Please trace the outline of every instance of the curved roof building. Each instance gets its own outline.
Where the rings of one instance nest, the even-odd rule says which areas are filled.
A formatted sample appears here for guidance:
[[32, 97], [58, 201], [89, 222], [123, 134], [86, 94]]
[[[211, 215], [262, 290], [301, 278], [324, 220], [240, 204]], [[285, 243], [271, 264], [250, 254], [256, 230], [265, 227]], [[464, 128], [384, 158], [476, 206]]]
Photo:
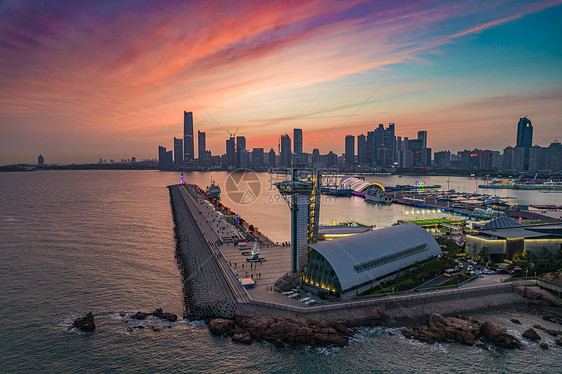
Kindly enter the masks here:
[[309, 263], [303, 279], [306, 285], [329, 291], [344, 298], [348, 296], [353, 296], [370, 288], [373, 282], [382, 278], [396, 271], [433, 256], [441, 254], [441, 248], [431, 234], [417, 225], [409, 223], [346, 237], [334, 240], [310, 244]]
[[339, 189], [350, 189], [354, 195], [359, 195], [363, 196], [370, 190], [374, 190], [371, 192], [376, 193], [376, 190], [381, 190], [383, 193], [385, 190], [383, 185], [377, 182], [370, 182], [363, 180], [350, 176], [344, 176], [340, 181]]

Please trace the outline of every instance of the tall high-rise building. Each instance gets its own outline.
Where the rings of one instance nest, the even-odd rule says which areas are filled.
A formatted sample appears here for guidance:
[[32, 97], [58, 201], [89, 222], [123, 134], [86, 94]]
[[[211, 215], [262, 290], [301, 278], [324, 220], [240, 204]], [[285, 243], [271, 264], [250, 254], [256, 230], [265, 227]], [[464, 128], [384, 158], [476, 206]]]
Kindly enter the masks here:
[[192, 112], [188, 112], [184, 111], [184, 160], [187, 164], [193, 162], [194, 158], [194, 139], [193, 120], [193, 116]]
[[366, 146], [367, 162], [372, 164], [376, 164], [376, 148], [377, 150], [375, 131], [369, 131], [367, 134], [367, 144]]
[[389, 123], [388, 127], [385, 129], [384, 142], [387, 149], [387, 163], [385, 166], [393, 165], [397, 159], [396, 141], [395, 130], [395, 123]]
[[206, 149], [206, 133], [198, 130], [198, 157], [200, 161], [204, 157]]
[[520, 118], [517, 129], [517, 139], [516, 146], [521, 146], [526, 148], [527, 150], [532, 147], [533, 128], [531, 122], [528, 118], [524, 117], [525, 118]]
[[299, 154], [303, 153], [303, 136], [302, 129], [294, 129], [293, 131], [294, 151], [295, 154]]
[[276, 167], [276, 156], [275, 152], [273, 148], [271, 148], [268, 155], [268, 165], [271, 169], [272, 168]]
[[347, 135], [345, 138], [345, 163], [346, 165], [350, 165], [355, 163], [355, 137], [352, 135]]
[[291, 139], [288, 134], [281, 135], [280, 165], [282, 167], [291, 167], [292, 163], [291, 140]]
[[183, 164], [183, 139], [174, 137], [174, 164], [177, 168]]
[[525, 170], [525, 151], [526, 151], [525, 147], [519, 146], [517, 146], [513, 148], [512, 169], [517, 171], [521, 171]]
[[235, 165], [236, 160], [235, 143], [235, 137], [230, 137], [230, 138], [226, 140], [226, 165], [227, 167], [231, 167]]
[[44, 166], [44, 157], [40, 154], [38, 157], [38, 166]]
[[516, 146], [523, 147], [524, 149], [524, 168], [526, 169], [528, 168], [529, 150], [532, 146], [533, 128], [531, 122], [528, 118], [524, 117], [519, 119], [517, 130], [517, 139]]
[[427, 148], [427, 131], [418, 131], [418, 141], [419, 139], [422, 143], [422, 147], [424, 148]]
[[246, 138], [243, 136], [237, 136], [236, 139], [236, 167], [241, 167], [242, 165], [242, 155], [243, 151], [246, 151]]
[[363, 134], [362, 134], [357, 137], [357, 155], [358, 163], [361, 164], [365, 164], [367, 161], [367, 140], [365, 135]]
[[558, 171], [562, 170], [562, 147], [561, 143], [556, 140], [550, 144], [546, 151], [546, 169], [553, 171]]
[[513, 158], [514, 148], [510, 146], [509, 146], [504, 149], [503, 154], [503, 162], [502, 169], [505, 170], [512, 170], [513, 168]]
[[264, 149], [262, 148], [253, 148], [252, 153], [252, 160], [251, 164], [253, 168], [259, 169], [263, 167], [264, 161]]
[[158, 146], [158, 164], [160, 169], [162, 169], [166, 167], [166, 148], [162, 146]]

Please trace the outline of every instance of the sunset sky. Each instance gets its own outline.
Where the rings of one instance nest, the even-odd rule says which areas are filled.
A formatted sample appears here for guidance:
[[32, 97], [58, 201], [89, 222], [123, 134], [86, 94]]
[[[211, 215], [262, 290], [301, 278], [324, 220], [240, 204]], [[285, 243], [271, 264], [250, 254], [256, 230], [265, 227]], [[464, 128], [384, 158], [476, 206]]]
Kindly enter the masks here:
[[194, 112], [194, 129], [207, 132], [207, 145], [213, 154], [224, 154], [228, 130], [247, 137], [247, 147], [277, 148], [278, 137], [296, 127], [303, 129], [305, 153], [317, 147], [322, 153], [343, 151], [345, 134], [359, 135], [388, 122], [395, 122], [397, 135], [415, 137], [418, 130], [428, 130], [428, 145], [435, 151], [479, 148], [499, 150], [515, 143], [518, 117], [529, 116], [534, 126], [534, 143], [546, 146], [562, 136], [562, 1], [254, 1], [44, 1], [6, 0], [0, 1], [0, 164], [35, 163], [38, 153], [44, 154], [46, 163], [96, 162], [99, 158], [156, 158], [158, 144], [172, 149], [173, 137], [182, 137], [183, 110]]

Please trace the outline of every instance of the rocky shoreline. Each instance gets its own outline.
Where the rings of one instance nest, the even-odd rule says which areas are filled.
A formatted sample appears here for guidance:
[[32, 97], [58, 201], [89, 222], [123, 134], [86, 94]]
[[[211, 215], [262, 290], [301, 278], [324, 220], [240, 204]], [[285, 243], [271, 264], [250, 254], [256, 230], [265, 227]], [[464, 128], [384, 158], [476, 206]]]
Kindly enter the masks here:
[[[265, 315], [250, 317], [237, 317], [233, 319], [212, 319], [207, 321], [210, 330], [213, 334], [231, 337], [232, 341], [247, 344], [257, 341], [266, 341], [281, 346], [343, 347], [347, 345], [354, 332], [348, 328], [363, 326], [395, 326], [395, 321], [386, 317], [384, 310], [379, 310], [377, 318], [357, 324], [333, 324], [329, 325], [309, 319], [297, 320]], [[488, 350], [487, 342], [505, 349], [522, 349], [523, 344], [517, 337], [508, 333], [506, 325], [500, 322], [491, 320], [479, 321], [471, 317], [455, 316], [444, 316], [438, 313], [431, 313], [427, 319], [427, 323], [414, 319], [400, 330], [405, 337], [432, 344], [436, 342], [455, 342]], [[537, 287], [523, 286], [515, 288], [515, 292], [524, 297], [527, 302], [527, 307], [531, 307], [540, 314], [545, 321], [562, 324], [562, 316], [560, 312], [562, 305], [561, 300], [548, 292]], [[562, 346], [562, 330], [544, 328], [538, 325], [528, 326], [522, 331], [523, 339], [539, 342], [543, 349], [549, 348], [540, 335], [548, 334], [553, 337], [557, 345]], [[518, 319], [512, 319], [512, 323], [522, 325]]]
[[222, 319], [213, 319], [208, 322], [210, 331], [214, 334], [224, 336], [226, 335], [231, 337], [232, 341], [246, 344], [250, 344], [254, 341], [266, 341], [279, 346], [289, 345], [294, 346], [335, 347], [342, 347], [347, 345], [350, 337], [354, 334], [344, 325], [340, 324], [331, 326], [309, 319], [305, 321], [299, 321], [273, 316], [256, 316], [248, 318], [235, 318], [234, 320]]

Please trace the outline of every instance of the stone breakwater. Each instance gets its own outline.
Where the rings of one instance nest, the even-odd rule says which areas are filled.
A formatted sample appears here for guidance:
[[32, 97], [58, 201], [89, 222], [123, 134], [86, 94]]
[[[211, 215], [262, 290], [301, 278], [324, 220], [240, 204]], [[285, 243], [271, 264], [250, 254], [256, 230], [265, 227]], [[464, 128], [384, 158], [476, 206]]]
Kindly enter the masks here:
[[181, 185], [169, 186], [173, 217], [175, 225], [176, 249], [176, 254], [183, 280], [185, 311], [184, 317], [193, 320], [198, 320], [214, 318], [234, 318], [236, 307], [236, 299], [218, 264], [216, 259], [194, 216], [199, 212], [191, 198]]

